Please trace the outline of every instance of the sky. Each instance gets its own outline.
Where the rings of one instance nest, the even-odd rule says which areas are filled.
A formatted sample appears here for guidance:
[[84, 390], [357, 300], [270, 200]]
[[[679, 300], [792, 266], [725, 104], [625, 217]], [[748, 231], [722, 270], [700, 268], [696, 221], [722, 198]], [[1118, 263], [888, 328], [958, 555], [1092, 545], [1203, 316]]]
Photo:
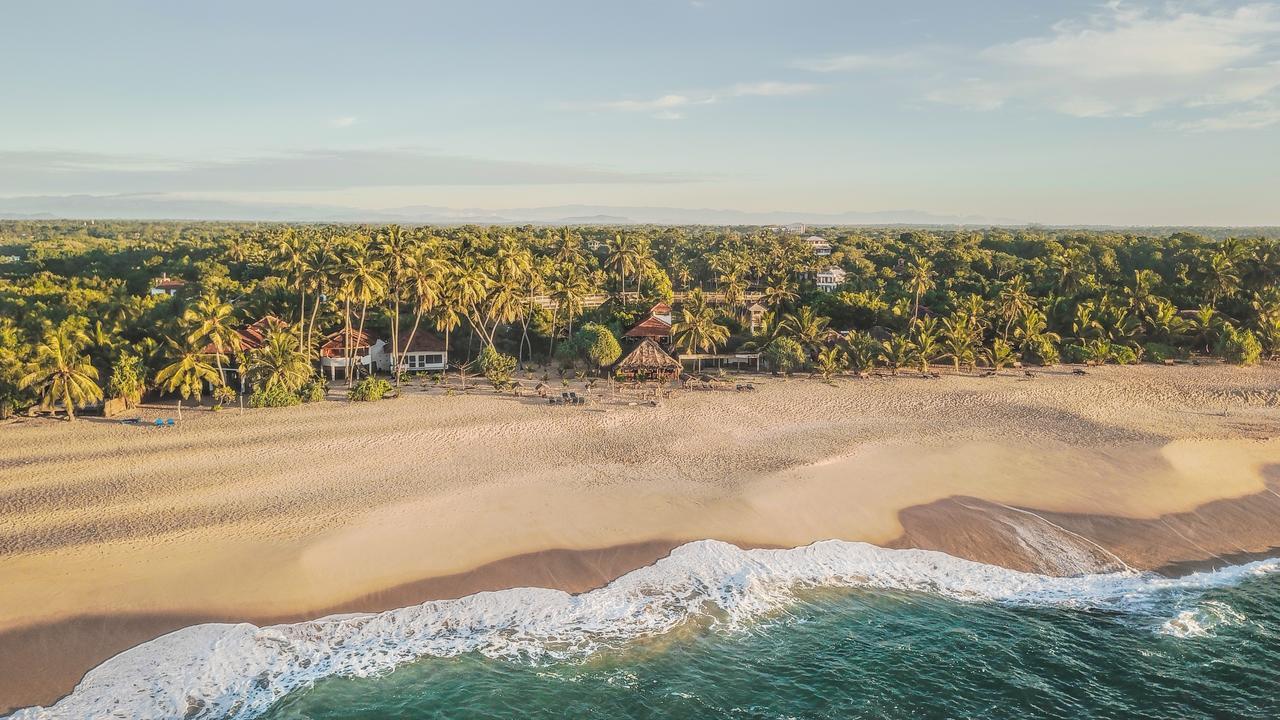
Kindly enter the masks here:
[[128, 194], [378, 209], [420, 205], [460, 208], [517, 208], [578, 204], [836, 213], [910, 209], [942, 214], [1056, 224], [1175, 225], [1280, 225], [1280, 2], [1008, 0], [862, 2], [857, 0], [588, 0], [409, 2], [153, 2], [46, 0], [6, 4], [0, 64], [0, 197]]

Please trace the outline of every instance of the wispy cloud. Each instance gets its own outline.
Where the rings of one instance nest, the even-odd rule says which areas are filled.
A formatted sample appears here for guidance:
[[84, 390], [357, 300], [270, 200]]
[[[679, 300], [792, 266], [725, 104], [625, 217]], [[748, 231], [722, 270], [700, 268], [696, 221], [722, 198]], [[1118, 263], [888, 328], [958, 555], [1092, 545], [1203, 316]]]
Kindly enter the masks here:
[[[636, 99], [624, 99], [585, 105], [590, 108], [632, 112], [649, 113], [654, 119], [677, 120], [685, 118], [687, 109], [700, 105], [709, 105], [731, 98], [796, 96], [816, 92], [822, 86], [812, 83], [795, 83], [775, 81], [762, 81], [749, 83], [740, 83], [713, 91], [688, 91], [667, 94], [652, 98]], [[568, 107], [582, 107], [582, 105], [568, 105]]]
[[843, 54], [797, 60], [792, 63], [793, 67], [818, 73], [850, 72], [872, 70], [902, 69], [920, 66], [924, 62], [923, 51], [908, 53], [868, 54]]
[[894, 74], [904, 85], [916, 87], [927, 100], [989, 112], [1013, 104], [1038, 107], [1074, 117], [1134, 117], [1219, 107], [1217, 116], [1179, 123], [1163, 122], [1166, 127], [1206, 129], [1243, 129], [1264, 126], [1280, 90], [1280, 2], [1261, 2], [1229, 7], [1214, 0], [1174, 0], [1153, 6], [1113, 0], [1085, 16], [1065, 19], [1050, 25], [1045, 33], [1010, 40], [969, 52], [925, 46], [894, 54], [852, 54], [797, 61], [794, 66], [815, 72], [878, 72]]
[[0, 195], [69, 193], [242, 192], [286, 190], [325, 190], [371, 187], [524, 185], [687, 182], [701, 179], [677, 174], [628, 173], [608, 169], [435, 154], [418, 148], [361, 150], [310, 150], [220, 161], [114, 155], [60, 151], [0, 151]]
[[329, 124], [334, 128], [341, 129], [350, 127], [357, 122], [358, 118], [354, 116], [345, 116], [332, 119]]

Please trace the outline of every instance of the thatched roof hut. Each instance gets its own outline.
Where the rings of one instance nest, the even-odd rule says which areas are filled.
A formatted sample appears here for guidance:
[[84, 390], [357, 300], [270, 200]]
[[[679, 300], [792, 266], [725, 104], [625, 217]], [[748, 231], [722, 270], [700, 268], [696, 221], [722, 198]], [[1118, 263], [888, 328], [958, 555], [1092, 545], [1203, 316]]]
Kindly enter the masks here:
[[673, 358], [651, 339], [646, 338], [629, 353], [616, 364], [614, 369], [617, 374], [633, 379], [649, 379], [666, 381], [679, 376], [682, 369], [680, 362]]

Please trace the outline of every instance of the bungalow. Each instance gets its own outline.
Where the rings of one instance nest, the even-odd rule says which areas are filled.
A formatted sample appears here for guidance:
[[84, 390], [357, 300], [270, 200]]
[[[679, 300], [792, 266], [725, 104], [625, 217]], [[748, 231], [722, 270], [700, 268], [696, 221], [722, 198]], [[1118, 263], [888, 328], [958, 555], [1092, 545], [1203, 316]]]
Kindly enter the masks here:
[[665, 382], [676, 378], [680, 375], [682, 368], [681, 364], [669, 355], [656, 343], [651, 339], [645, 338], [629, 353], [613, 367], [616, 375], [635, 381], [650, 381]]
[[355, 374], [359, 375], [362, 371], [366, 373], [377, 367], [374, 362], [378, 356], [386, 354], [385, 343], [381, 340], [374, 340], [368, 333], [354, 329], [350, 330], [349, 341], [346, 329], [341, 329], [327, 336], [319, 349], [320, 364], [322, 375], [326, 369], [331, 380], [337, 380], [337, 370], [342, 368], [344, 379], [352, 376], [347, 357], [349, 351], [352, 358], [352, 364], [356, 369]]
[[805, 242], [807, 243], [814, 255], [821, 256], [828, 256], [832, 254], [833, 248], [831, 244], [823, 237], [814, 235], [806, 238]]
[[[420, 331], [415, 333], [411, 341], [402, 351], [403, 360], [401, 366], [403, 372], [418, 372], [432, 370], [443, 370], [447, 368], [447, 355], [443, 340], [431, 333]], [[395, 356], [393, 348], [389, 351], [378, 355], [375, 359], [378, 369], [388, 372], [394, 372]]]
[[[222, 346], [222, 353], [226, 358], [223, 362], [223, 384], [231, 385], [231, 376], [237, 376], [242, 393], [246, 389], [244, 378], [240, 376], [239, 368], [235, 360], [236, 354], [257, 349], [265, 344], [267, 335], [274, 330], [283, 330], [288, 328], [287, 323], [273, 315], [267, 315], [250, 324], [235, 330], [235, 335], [230, 344]], [[218, 349], [210, 342], [202, 350], [202, 354], [213, 355]]]
[[164, 295], [165, 296], [172, 296], [178, 293], [186, 284], [184, 280], [177, 278], [169, 278], [165, 273], [160, 278], [154, 282], [150, 290], [150, 294], [154, 296]]
[[838, 267], [830, 267], [815, 274], [815, 283], [818, 290], [829, 292], [833, 291], [845, 281], [847, 274], [844, 270]]
[[670, 341], [672, 333], [672, 308], [666, 302], [659, 302], [650, 309], [647, 317], [626, 331], [623, 337], [635, 339], [650, 339], [664, 344]]

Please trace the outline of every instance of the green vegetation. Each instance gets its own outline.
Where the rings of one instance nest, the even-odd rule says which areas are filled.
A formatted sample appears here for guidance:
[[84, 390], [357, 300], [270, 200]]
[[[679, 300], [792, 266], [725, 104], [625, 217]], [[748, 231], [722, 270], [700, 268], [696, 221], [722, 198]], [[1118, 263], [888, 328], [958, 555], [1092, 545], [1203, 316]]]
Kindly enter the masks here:
[[[714, 227], [579, 228], [381, 227], [271, 224], [0, 221], [0, 255], [17, 258], [0, 266], [0, 416], [38, 405], [68, 416], [108, 394], [135, 403], [145, 389], [226, 402], [222, 384], [267, 398], [323, 398], [313, 365], [321, 341], [337, 329], [385, 338], [394, 352], [422, 333], [440, 333], [456, 370], [490, 350], [525, 363], [553, 360], [604, 368], [614, 361], [617, 337], [658, 301], [674, 302], [673, 346], [684, 353], [762, 350], [775, 372], [927, 368], [941, 362], [958, 372], [1021, 363], [1088, 362], [1126, 363], [1212, 356], [1247, 365], [1280, 355], [1280, 240], [1270, 237], [1223, 237], [1174, 230], [1140, 233], [1037, 229], [943, 230], [816, 228], [834, 247], [831, 256], [816, 256], [801, 236], [766, 229]], [[268, 315], [282, 320], [261, 349], [244, 348], [235, 330]], [[839, 288], [823, 293], [813, 285], [816, 272], [834, 266], [848, 273]], [[186, 282], [172, 297], [149, 291], [162, 274]], [[345, 358], [354, 363], [357, 349], [347, 344]], [[753, 302], [767, 309], [748, 318]]]
[[384, 379], [375, 377], [365, 377], [354, 384], [348, 392], [348, 400], [367, 402], [380, 400], [393, 393], [393, 389], [390, 383]]

